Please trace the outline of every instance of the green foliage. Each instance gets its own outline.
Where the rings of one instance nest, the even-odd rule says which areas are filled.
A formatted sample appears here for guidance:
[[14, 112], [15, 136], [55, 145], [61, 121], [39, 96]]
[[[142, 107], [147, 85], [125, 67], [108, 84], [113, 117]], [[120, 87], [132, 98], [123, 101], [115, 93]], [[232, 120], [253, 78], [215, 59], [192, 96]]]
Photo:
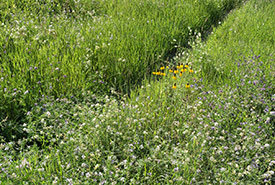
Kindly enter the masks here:
[[[36, 22], [30, 14], [26, 16], [21, 12], [5, 20], [14, 24], [6, 23], [1, 25], [0, 33], [0, 67], [0, 103], [4, 102], [0, 107], [0, 184], [172, 184], [274, 184], [275, 161], [274, 160], [275, 140], [274, 109], [275, 93], [273, 55], [273, 34], [269, 31], [274, 21], [270, 18], [275, 9], [275, 3], [271, 1], [250, 1], [230, 14], [225, 22], [216, 29], [206, 42], [202, 42], [205, 36], [200, 29], [187, 28], [184, 38], [175, 38], [173, 30], [169, 33], [171, 46], [176, 46], [177, 51], [170, 62], [164, 59], [175, 49], [163, 53], [164, 58], [148, 58], [148, 68], [132, 62], [136, 54], [124, 48], [133, 47], [138, 53], [142, 51], [132, 37], [121, 38], [135, 32], [134, 25], [141, 30], [139, 22], [128, 20], [121, 15], [133, 16], [135, 12], [139, 20], [144, 21], [143, 14], [138, 14], [137, 9], [152, 15], [155, 7], [164, 6], [169, 10], [169, 4], [180, 6], [183, 1], [150, 0], [146, 1], [130, 1], [136, 6], [127, 6], [126, 0], [98, 2], [105, 15], [94, 17], [93, 25], [82, 17], [82, 23], [69, 19], [66, 14], [61, 13], [56, 19], [49, 16]], [[179, 64], [188, 64], [193, 67], [194, 73], [178, 75], [173, 80], [166, 70], [166, 76], [157, 76], [146, 78], [128, 96], [124, 96], [110, 87], [121, 82], [107, 81], [118, 71], [130, 81], [130, 77], [120, 71], [130, 65], [128, 72], [140, 66], [136, 73], [151, 74], [150, 68], [155, 70], [154, 62], [175, 67]], [[217, 8], [227, 11], [233, 1], [201, 1], [202, 6], [211, 12]], [[150, 43], [145, 39], [152, 38], [160, 44], [156, 33], [139, 38], [139, 44]], [[131, 59], [127, 64], [126, 58], [121, 58], [118, 64], [107, 63], [109, 59], [119, 57], [121, 52]], [[112, 32], [121, 34], [113, 35], [114, 40], [109, 47], [107, 43]], [[145, 26], [147, 33], [155, 26], [149, 22], [150, 26]], [[173, 16], [165, 12], [159, 18]], [[107, 91], [112, 91], [112, 97], [102, 93]], [[159, 21], [160, 32], [166, 31]], [[190, 82], [190, 88], [183, 87], [186, 82]], [[264, 20], [264, 25], [259, 25], [259, 20]], [[184, 43], [188, 46], [189, 50], [183, 49]], [[43, 25], [35, 24], [43, 19]], [[204, 10], [195, 14], [204, 15]], [[173, 83], [177, 83], [177, 88], [172, 88]], [[231, 30], [242, 30], [233, 34]], [[104, 30], [111, 30], [110, 36]], [[221, 16], [226, 14], [213, 11]], [[192, 22], [192, 16], [187, 18]], [[71, 1], [77, 3], [81, 1]]]
[[[260, 57], [267, 69], [270, 68], [273, 62], [269, 57], [274, 55], [274, 48], [275, 32], [270, 31], [275, 23], [271, 17], [273, 17], [274, 4], [270, 1], [249, 1], [244, 8], [238, 10], [234, 10], [228, 18], [223, 24], [213, 31], [213, 33], [208, 40], [204, 52], [204, 59], [201, 63], [203, 68], [203, 72], [207, 78], [213, 76], [218, 76], [217, 80], [214, 80], [214, 83], [230, 83], [231, 79], [230, 71], [237, 69], [236, 61], [241, 60], [245, 57], [255, 55]], [[249, 18], [253, 15], [253, 19]], [[247, 29], [251, 30], [248, 33]]]
[[[83, 184], [96, 183], [140, 183], [144, 184], [165, 183], [187, 184], [192, 183], [254, 183], [258, 184], [262, 182], [271, 183], [274, 170], [274, 126], [269, 118], [269, 111], [274, 109], [274, 102], [271, 98], [274, 86], [270, 79], [263, 79], [263, 74], [271, 74], [273, 70], [266, 71], [259, 59], [240, 61], [240, 66], [236, 72], [239, 76], [246, 76], [243, 80], [239, 82], [237, 74], [233, 85], [224, 85], [217, 88], [205, 87], [203, 81], [197, 81], [187, 98], [188, 92], [178, 89], [171, 91], [171, 85], [167, 85], [164, 80], [147, 84], [132, 94], [131, 98], [118, 101], [111, 97], [99, 97], [89, 92], [83, 94], [84, 99], [80, 102], [76, 98], [66, 99], [45, 98], [27, 114], [28, 123], [23, 125], [23, 130], [29, 135], [17, 142], [12, 142], [1, 145], [5, 152], [1, 159], [5, 156], [9, 160], [13, 160], [10, 166], [8, 162], [3, 162], [0, 178], [4, 183], [29, 182], [60, 183], [67, 182]], [[21, 152], [15, 155], [14, 147]]]
[[[0, 100], [5, 103], [0, 109], [2, 118], [17, 120], [22, 116], [22, 112], [25, 112], [44, 95], [59, 97], [63, 95], [68, 96], [77, 95], [80, 90], [90, 90], [99, 94], [108, 94], [112, 88], [120, 92], [129, 93], [131, 88], [139, 84], [144, 77], [149, 75], [157, 64], [171, 57], [176, 52], [176, 47], [188, 46], [188, 25], [193, 29], [206, 30], [223, 17], [217, 12], [223, 12], [224, 1], [145, 1], [141, 0], [129, 1], [114, 1], [110, 0], [100, 1], [45, 0], [41, 1], [34, 0], [14, 1], [9, 0], [1, 4], [3, 15], [1, 15], [0, 44], [1, 74]], [[233, 5], [240, 1], [232, 1]]]
[[26, 13], [27, 14], [42, 16], [48, 15], [51, 16], [56, 16], [64, 13], [68, 16], [71, 17], [81, 17], [85, 16], [90, 13], [93, 14], [99, 14], [101, 9], [99, 5], [99, 1], [95, 0], [84, 0], [80, 1], [68, 0], [8, 0], [5, 2], [6, 6], [5, 10], [11, 10], [22, 11]]

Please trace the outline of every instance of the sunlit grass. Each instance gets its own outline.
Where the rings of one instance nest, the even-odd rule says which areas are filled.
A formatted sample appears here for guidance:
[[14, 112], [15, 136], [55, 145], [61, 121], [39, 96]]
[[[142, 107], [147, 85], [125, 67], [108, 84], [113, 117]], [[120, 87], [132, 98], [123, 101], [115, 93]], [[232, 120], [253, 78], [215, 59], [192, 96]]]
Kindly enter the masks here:
[[[274, 1], [264, 1], [252, 0], [229, 14], [228, 18], [215, 29], [206, 42], [202, 41], [204, 37], [200, 30], [189, 28], [186, 33], [189, 49], [183, 48], [173, 40], [174, 36], [168, 38], [178, 47], [171, 59], [147, 57], [150, 67], [135, 67], [143, 64], [130, 63], [138, 56], [131, 51], [141, 52], [141, 48], [149, 48], [156, 44], [143, 45], [147, 39], [156, 38], [154, 34], [142, 35], [136, 45], [133, 37], [128, 37], [131, 33], [142, 29], [132, 20], [125, 21], [128, 15], [135, 15], [142, 23], [144, 17], [138, 13], [137, 8], [149, 15], [154, 15], [155, 7], [168, 6], [170, 2], [180, 6], [183, 1], [164, 1], [160, 0], [130, 1], [136, 6], [128, 6], [127, 1], [107, 1], [62, 1], [56, 10], [57, 15], [51, 14], [45, 18], [38, 16], [43, 25], [36, 24], [35, 13], [32, 17], [28, 12], [35, 9], [24, 8], [26, 12], [15, 12], [4, 18], [14, 24], [5, 23], [1, 25], [0, 46], [0, 57], [4, 59], [0, 69], [0, 99], [1, 103], [0, 110], [0, 184], [233, 184], [274, 184], [275, 159], [274, 108], [275, 99], [273, 49], [274, 32], [270, 32], [275, 5]], [[144, 74], [144, 80], [133, 78], [140, 83], [133, 82], [133, 89], [125, 95], [115, 90], [106, 79], [120, 71], [117, 83], [128, 83], [129, 78], [128, 73]], [[94, 3], [100, 11], [93, 14], [93, 24], [87, 20], [89, 7], [81, 8], [80, 3]], [[108, 45], [109, 37], [102, 36], [109, 30], [118, 29], [121, 37], [116, 37], [116, 47]], [[131, 59], [120, 57], [115, 64], [109, 60], [103, 68], [103, 61], [120, 56], [121, 52]], [[203, 1], [218, 7], [218, 1]], [[102, 89], [113, 92], [107, 95], [99, 93]], [[51, 4], [47, 4], [41, 11], [47, 12]], [[145, 29], [157, 28], [149, 21], [150, 25]], [[115, 20], [114, 15], [119, 15], [123, 20]], [[228, 5], [235, 1], [219, 1]], [[69, 13], [71, 7], [79, 13]], [[133, 50], [123, 50], [132, 45]], [[257, 28], [262, 19], [264, 24]], [[83, 19], [82, 25], [76, 20]], [[11, 33], [16, 36], [6, 38]], [[112, 29], [113, 23], [117, 23], [116, 27]], [[256, 53], [248, 51], [251, 47]], [[1, 21], [4, 14], [0, 11]], [[111, 53], [117, 48], [118, 53]], [[160, 24], [156, 26], [165, 30]], [[127, 31], [122, 33], [120, 27]], [[232, 34], [231, 27], [236, 33]], [[22, 3], [31, 3], [31, 0]], [[211, 8], [206, 11], [216, 10]]]
[[67, 97], [80, 95], [79, 90], [89, 90], [99, 94], [108, 94], [113, 90], [129, 94], [131, 88], [141, 84], [142, 79], [148, 78], [155, 67], [162, 62], [170, 59], [175, 53], [178, 47], [188, 47], [188, 27], [199, 30], [204, 34], [215, 24], [221, 20], [229, 7], [238, 5], [241, 1], [235, 0], [230, 2], [224, 1], [185, 1], [173, 0], [169, 1], [149, 0], [136, 0], [132, 1], [124, 0], [86, 1], [88, 0], [76, 1], [69, 0], [63, 1], [49, 1], [41, 2], [33, 0], [21, 1], [8, 1], [0, 3], [3, 10], [1, 14], [0, 34], [1, 50], [1, 84], [0, 99], [3, 104], [1, 111], [1, 117], [8, 117], [17, 120], [21, 119], [22, 113], [27, 111], [30, 107], [40, 99], [42, 95], [59, 97], [63, 95]]

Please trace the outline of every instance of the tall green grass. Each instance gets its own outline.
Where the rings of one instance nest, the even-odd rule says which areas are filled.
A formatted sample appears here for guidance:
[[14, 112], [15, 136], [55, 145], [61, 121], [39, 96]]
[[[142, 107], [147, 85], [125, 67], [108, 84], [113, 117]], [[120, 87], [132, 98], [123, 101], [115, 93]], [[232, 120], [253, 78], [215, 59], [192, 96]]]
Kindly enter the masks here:
[[24, 1], [11, 1], [1, 2], [1, 29], [0, 33], [1, 53], [0, 77], [1, 81], [0, 99], [3, 103], [1, 107], [1, 118], [20, 120], [23, 112], [28, 109], [44, 95], [59, 97], [63, 95], [67, 96], [78, 95], [80, 90], [89, 90], [99, 93], [108, 92], [112, 89], [126, 93], [152, 71], [157, 64], [164, 62], [175, 53], [177, 47], [188, 46], [188, 26], [204, 32], [210, 29], [212, 25], [218, 22], [230, 8], [237, 6], [241, 1], [237, 0], [233, 1], [180, 1], [172, 0], [168, 1], [140, 0], [128, 1], [124, 0], [86, 1], [45, 1], [26, 0]]
[[[275, 148], [274, 137], [274, 118], [270, 113], [274, 108], [275, 95], [274, 88], [274, 69], [272, 61], [273, 57], [269, 55], [268, 51], [272, 51], [273, 44], [266, 44], [266, 49], [261, 56], [257, 53], [251, 54], [249, 50], [247, 55], [236, 55], [229, 60], [225, 54], [219, 56], [226, 61], [220, 65], [218, 60], [212, 60], [219, 45], [232, 52], [245, 51], [250, 45], [244, 43], [250, 43], [253, 48], [260, 48], [261, 39], [269, 40], [269, 29], [257, 29], [251, 34], [251, 27], [245, 27], [243, 35], [257, 35], [262, 32], [262, 37], [254, 42], [249, 42], [252, 38], [247, 36], [243, 45], [234, 44], [234, 38], [238, 34], [222, 39], [217, 39], [218, 44], [213, 45], [212, 35], [204, 45], [199, 36], [189, 42], [192, 47], [190, 51], [178, 54], [175, 58], [176, 62], [188, 62], [193, 67], [195, 74], [179, 78], [177, 83], [182, 80], [193, 80], [191, 89], [187, 89], [182, 86], [172, 90], [175, 80], [168, 76], [154, 81], [144, 81], [142, 86], [131, 93], [131, 97], [124, 98], [120, 101], [108, 96], [100, 97], [92, 91], [84, 91], [82, 95], [83, 100], [75, 97], [69, 98], [56, 98], [44, 96], [26, 115], [26, 123], [21, 125], [21, 129], [29, 136], [9, 142], [2, 141], [0, 145], [0, 162], [1, 166], [0, 183], [7, 184], [41, 184], [177, 184], [274, 184], [274, 173], [275, 169], [274, 152]], [[271, 1], [249, 1], [246, 5], [232, 13], [221, 27], [215, 30], [213, 35], [220, 32], [229, 33], [225, 28], [233, 24], [230, 19], [239, 19], [239, 24], [234, 26], [239, 29], [248, 25], [255, 27], [259, 23], [253, 20], [272, 15], [275, 10], [275, 3]], [[269, 25], [273, 20], [268, 18], [264, 25]], [[1, 125], [7, 124], [8, 120], [2, 120]], [[222, 73], [226, 79], [221, 78]], [[211, 46], [213, 50], [209, 53]]]
[[[250, 58], [254, 56], [253, 58], [259, 58], [262, 62], [266, 70], [270, 71], [274, 65], [274, 57], [275, 45], [274, 47], [275, 34], [272, 30], [272, 28], [275, 23], [274, 15], [272, 11], [274, 7], [273, 1], [259, 1], [252, 1], [248, 4], [250, 8], [242, 8], [233, 12], [233, 16], [231, 16], [226, 20], [224, 24], [213, 30], [213, 34], [208, 39], [202, 54], [197, 51], [197, 59], [201, 58], [197, 64], [202, 66], [203, 73], [205, 78], [215, 83], [232, 83], [232, 76], [237, 76], [234, 72], [238, 67], [239, 60]], [[253, 15], [253, 19], [252, 19], [246, 15]]]

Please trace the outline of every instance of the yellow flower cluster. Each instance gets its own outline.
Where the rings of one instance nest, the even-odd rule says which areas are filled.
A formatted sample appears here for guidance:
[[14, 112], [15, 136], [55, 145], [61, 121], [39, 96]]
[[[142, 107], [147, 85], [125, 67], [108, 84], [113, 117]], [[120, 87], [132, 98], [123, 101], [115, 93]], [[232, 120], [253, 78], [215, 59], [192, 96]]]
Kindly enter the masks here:
[[[157, 71], [152, 73], [153, 75], [162, 76], [166, 76], [166, 72], [170, 77], [169, 72], [172, 76], [172, 79], [175, 80], [179, 79], [177, 78], [179, 77], [177, 76], [182, 77], [184, 73], [188, 72], [190, 73], [194, 73], [194, 69], [193, 71], [192, 66], [191, 68], [187, 62], [184, 66], [182, 63], [179, 64], [173, 67], [165, 66], [167, 67], [162, 66], [161, 65], [160, 70]], [[190, 84], [188, 82], [185, 84], [185, 88], [190, 88]], [[176, 83], [173, 83], [172, 89], [176, 89], [177, 87]]]
[[162, 72], [158, 71], [159, 72], [154, 72], [152, 73], [153, 75], [166, 76], [166, 74]]

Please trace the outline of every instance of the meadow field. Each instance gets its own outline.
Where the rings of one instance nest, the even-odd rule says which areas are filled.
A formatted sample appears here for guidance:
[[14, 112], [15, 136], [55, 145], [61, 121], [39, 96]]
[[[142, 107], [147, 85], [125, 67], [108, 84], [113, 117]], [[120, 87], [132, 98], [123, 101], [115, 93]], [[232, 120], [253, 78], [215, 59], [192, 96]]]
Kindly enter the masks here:
[[274, 46], [275, 4], [274, 0], [83, 0], [7, 0], [0, 3], [0, 184], [275, 184], [275, 78]]

